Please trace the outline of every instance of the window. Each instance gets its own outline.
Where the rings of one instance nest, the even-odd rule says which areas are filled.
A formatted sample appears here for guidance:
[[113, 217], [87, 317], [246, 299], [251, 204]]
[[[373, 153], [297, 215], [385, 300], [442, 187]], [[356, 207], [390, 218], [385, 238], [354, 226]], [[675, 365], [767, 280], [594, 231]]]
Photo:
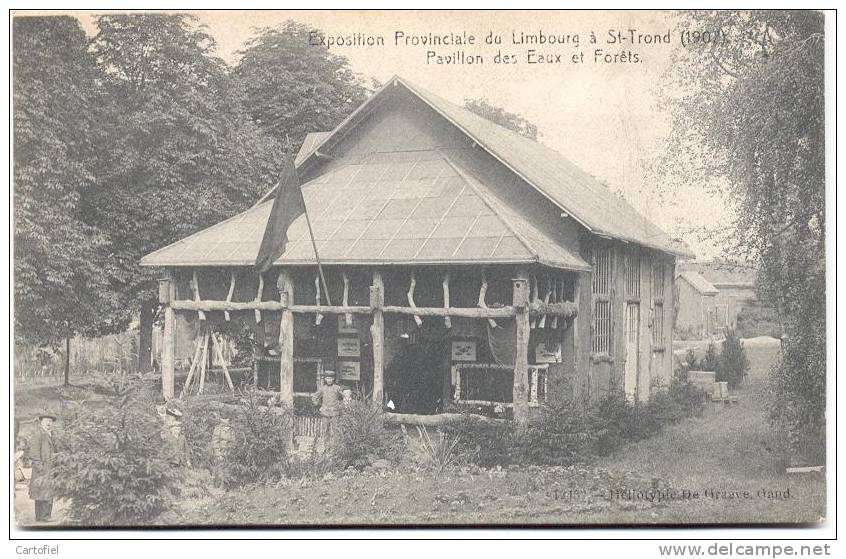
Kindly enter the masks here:
[[640, 280], [641, 262], [639, 254], [634, 252], [626, 254], [625, 262], [626, 296], [627, 300], [639, 300], [641, 295], [640, 290]]
[[593, 279], [592, 283], [593, 321], [591, 345], [591, 351], [595, 354], [610, 354], [611, 342], [611, 297], [612, 275], [612, 248], [607, 246], [594, 247], [593, 256]]
[[665, 318], [664, 307], [665, 279], [665, 267], [663, 262], [659, 260], [653, 263], [652, 270], [652, 287], [653, 309], [652, 338], [653, 347], [658, 348], [663, 348], [665, 344], [664, 331]]

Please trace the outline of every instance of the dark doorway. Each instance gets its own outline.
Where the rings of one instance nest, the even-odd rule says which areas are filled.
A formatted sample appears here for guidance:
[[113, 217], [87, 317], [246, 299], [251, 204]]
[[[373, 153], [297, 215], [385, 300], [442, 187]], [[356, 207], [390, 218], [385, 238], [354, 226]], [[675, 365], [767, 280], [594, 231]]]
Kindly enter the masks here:
[[396, 413], [423, 414], [433, 414], [443, 411], [443, 403], [444, 385], [447, 374], [448, 345], [443, 328], [427, 328], [425, 324], [416, 335], [402, 342], [402, 346], [386, 368], [386, 401], [392, 401]]

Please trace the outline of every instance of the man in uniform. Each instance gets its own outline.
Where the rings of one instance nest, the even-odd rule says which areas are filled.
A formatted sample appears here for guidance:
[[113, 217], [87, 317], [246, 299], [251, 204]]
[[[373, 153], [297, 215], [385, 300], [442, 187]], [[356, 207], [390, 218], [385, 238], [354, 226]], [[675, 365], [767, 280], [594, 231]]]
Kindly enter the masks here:
[[333, 442], [334, 431], [336, 427], [337, 417], [340, 413], [343, 399], [343, 393], [341, 387], [335, 384], [335, 372], [330, 370], [326, 370], [323, 376], [323, 383], [312, 396], [313, 403], [320, 406], [319, 411], [321, 419], [321, 431], [320, 435], [324, 441], [324, 449], [329, 449]]
[[32, 466], [32, 471], [29, 489], [29, 497], [35, 501], [35, 521], [40, 522], [52, 522], [53, 495], [49, 485], [49, 477], [53, 459], [53, 450], [52, 427], [55, 420], [55, 416], [46, 412], [39, 415], [39, 426], [29, 448], [29, 453], [28, 457]]

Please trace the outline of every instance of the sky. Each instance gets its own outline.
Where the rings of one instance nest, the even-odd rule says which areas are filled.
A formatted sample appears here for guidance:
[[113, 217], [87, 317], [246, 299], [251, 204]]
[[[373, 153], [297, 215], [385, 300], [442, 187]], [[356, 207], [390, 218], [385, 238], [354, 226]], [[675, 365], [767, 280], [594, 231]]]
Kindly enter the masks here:
[[[689, 227], [723, 228], [730, 219], [727, 201], [705, 192], [684, 190], [676, 185], [657, 185], [647, 171], [650, 161], [660, 153], [668, 128], [667, 115], [657, 107], [658, 93], [675, 48], [681, 48], [678, 38], [672, 31], [675, 22], [669, 12], [465, 11], [390, 12], [318, 11], [199, 11], [194, 13], [218, 43], [218, 56], [230, 63], [237, 63], [239, 52], [259, 28], [276, 26], [289, 19], [312, 26], [328, 38], [366, 36], [384, 39], [384, 46], [336, 46], [329, 50], [347, 58], [353, 71], [383, 82], [395, 74], [460, 105], [465, 99], [485, 97], [492, 103], [519, 114], [538, 126], [540, 140], [619, 192], [642, 213], [671, 234], [683, 238], [700, 258], [714, 257], [720, 249], [689, 234]], [[474, 45], [424, 46], [417, 44], [430, 34], [475, 36]], [[436, 64], [437, 58], [426, 55], [431, 50], [438, 56], [482, 55], [482, 64]], [[522, 34], [560, 38], [563, 44], [530, 45], [519, 41]], [[542, 54], [560, 55], [560, 61], [549, 64], [528, 64], [528, 48]], [[498, 51], [515, 55], [517, 64], [494, 64]], [[95, 32], [92, 14], [77, 13], [87, 32]], [[502, 43], [487, 45], [486, 38], [490, 34], [501, 37]], [[591, 31], [596, 34], [597, 44], [588, 44]], [[394, 42], [398, 30], [403, 34], [399, 47]], [[594, 61], [596, 48], [603, 50], [598, 62]], [[583, 52], [584, 62], [571, 62]], [[606, 63], [605, 54], [618, 57]], [[658, 190], [667, 192], [659, 201]], [[634, 53], [639, 61], [631, 62]]]

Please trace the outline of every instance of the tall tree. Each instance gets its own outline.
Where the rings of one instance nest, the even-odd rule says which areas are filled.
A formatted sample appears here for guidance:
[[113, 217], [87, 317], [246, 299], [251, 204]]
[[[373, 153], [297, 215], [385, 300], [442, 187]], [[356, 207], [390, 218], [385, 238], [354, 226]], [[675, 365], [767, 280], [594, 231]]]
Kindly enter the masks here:
[[97, 19], [98, 31], [92, 42], [93, 53], [103, 74], [105, 116], [99, 123], [99, 156], [96, 183], [80, 201], [85, 221], [107, 233], [114, 265], [126, 299], [141, 311], [140, 369], [149, 368], [151, 331], [157, 303], [155, 288], [156, 272], [140, 268], [137, 263], [143, 255], [249, 207], [272, 184], [281, 160], [281, 148], [250, 121], [244, 110], [244, 95], [229, 75], [227, 66], [214, 55], [215, 41], [193, 17], [182, 14], [133, 14], [101, 16]]
[[120, 298], [113, 288], [114, 270], [108, 255], [108, 236], [99, 228], [86, 223], [79, 211], [79, 201], [94, 185], [94, 147], [92, 141], [98, 118], [97, 68], [87, 51], [87, 39], [77, 20], [69, 17], [15, 17], [13, 21], [14, 246], [15, 336], [17, 342], [55, 345], [64, 338], [65, 378], [67, 383], [69, 339], [76, 334], [94, 334], [125, 326], [129, 318], [122, 310]]
[[825, 240], [824, 79], [823, 15], [814, 11], [691, 12], [683, 17], [678, 31], [720, 30], [719, 40], [693, 42], [677, 52], [664, 98], [673, 116], [672, 136], [662, 170], [675, 180], [716, 189], [734, 204], [737, 216], [730, 253], [755, 262], [760, 270], [758, 294], [778, 308], [788, 336], [781, 365], [773, 373], [773, 420], [787, 431], [794, 451], [805, 445], [810, 454], [824, 452], [825, 414]]
[[250, 114], [255, 123], [282, 143], [288, 152], [295, 152], [309, 132], [330, 130], [362, 103], [369, 93], [361, 78], [350, 69], [346, 58], [309, 44], [309, 34], [314, 31], [312, 27], [290, 21], [276, 28], [263, 28], [247, 43], [233, 74], [245, 92]]
[[518, 114], [509, 112], [502, 108], [492, 104], [485, 98], [478, 99], [465, 99], [464, 103], [464, 107], [474, 113], [488, 120], [513, 131], [523, 136], [536, 141], [538, 137], [538, 130], [536, 125]]

